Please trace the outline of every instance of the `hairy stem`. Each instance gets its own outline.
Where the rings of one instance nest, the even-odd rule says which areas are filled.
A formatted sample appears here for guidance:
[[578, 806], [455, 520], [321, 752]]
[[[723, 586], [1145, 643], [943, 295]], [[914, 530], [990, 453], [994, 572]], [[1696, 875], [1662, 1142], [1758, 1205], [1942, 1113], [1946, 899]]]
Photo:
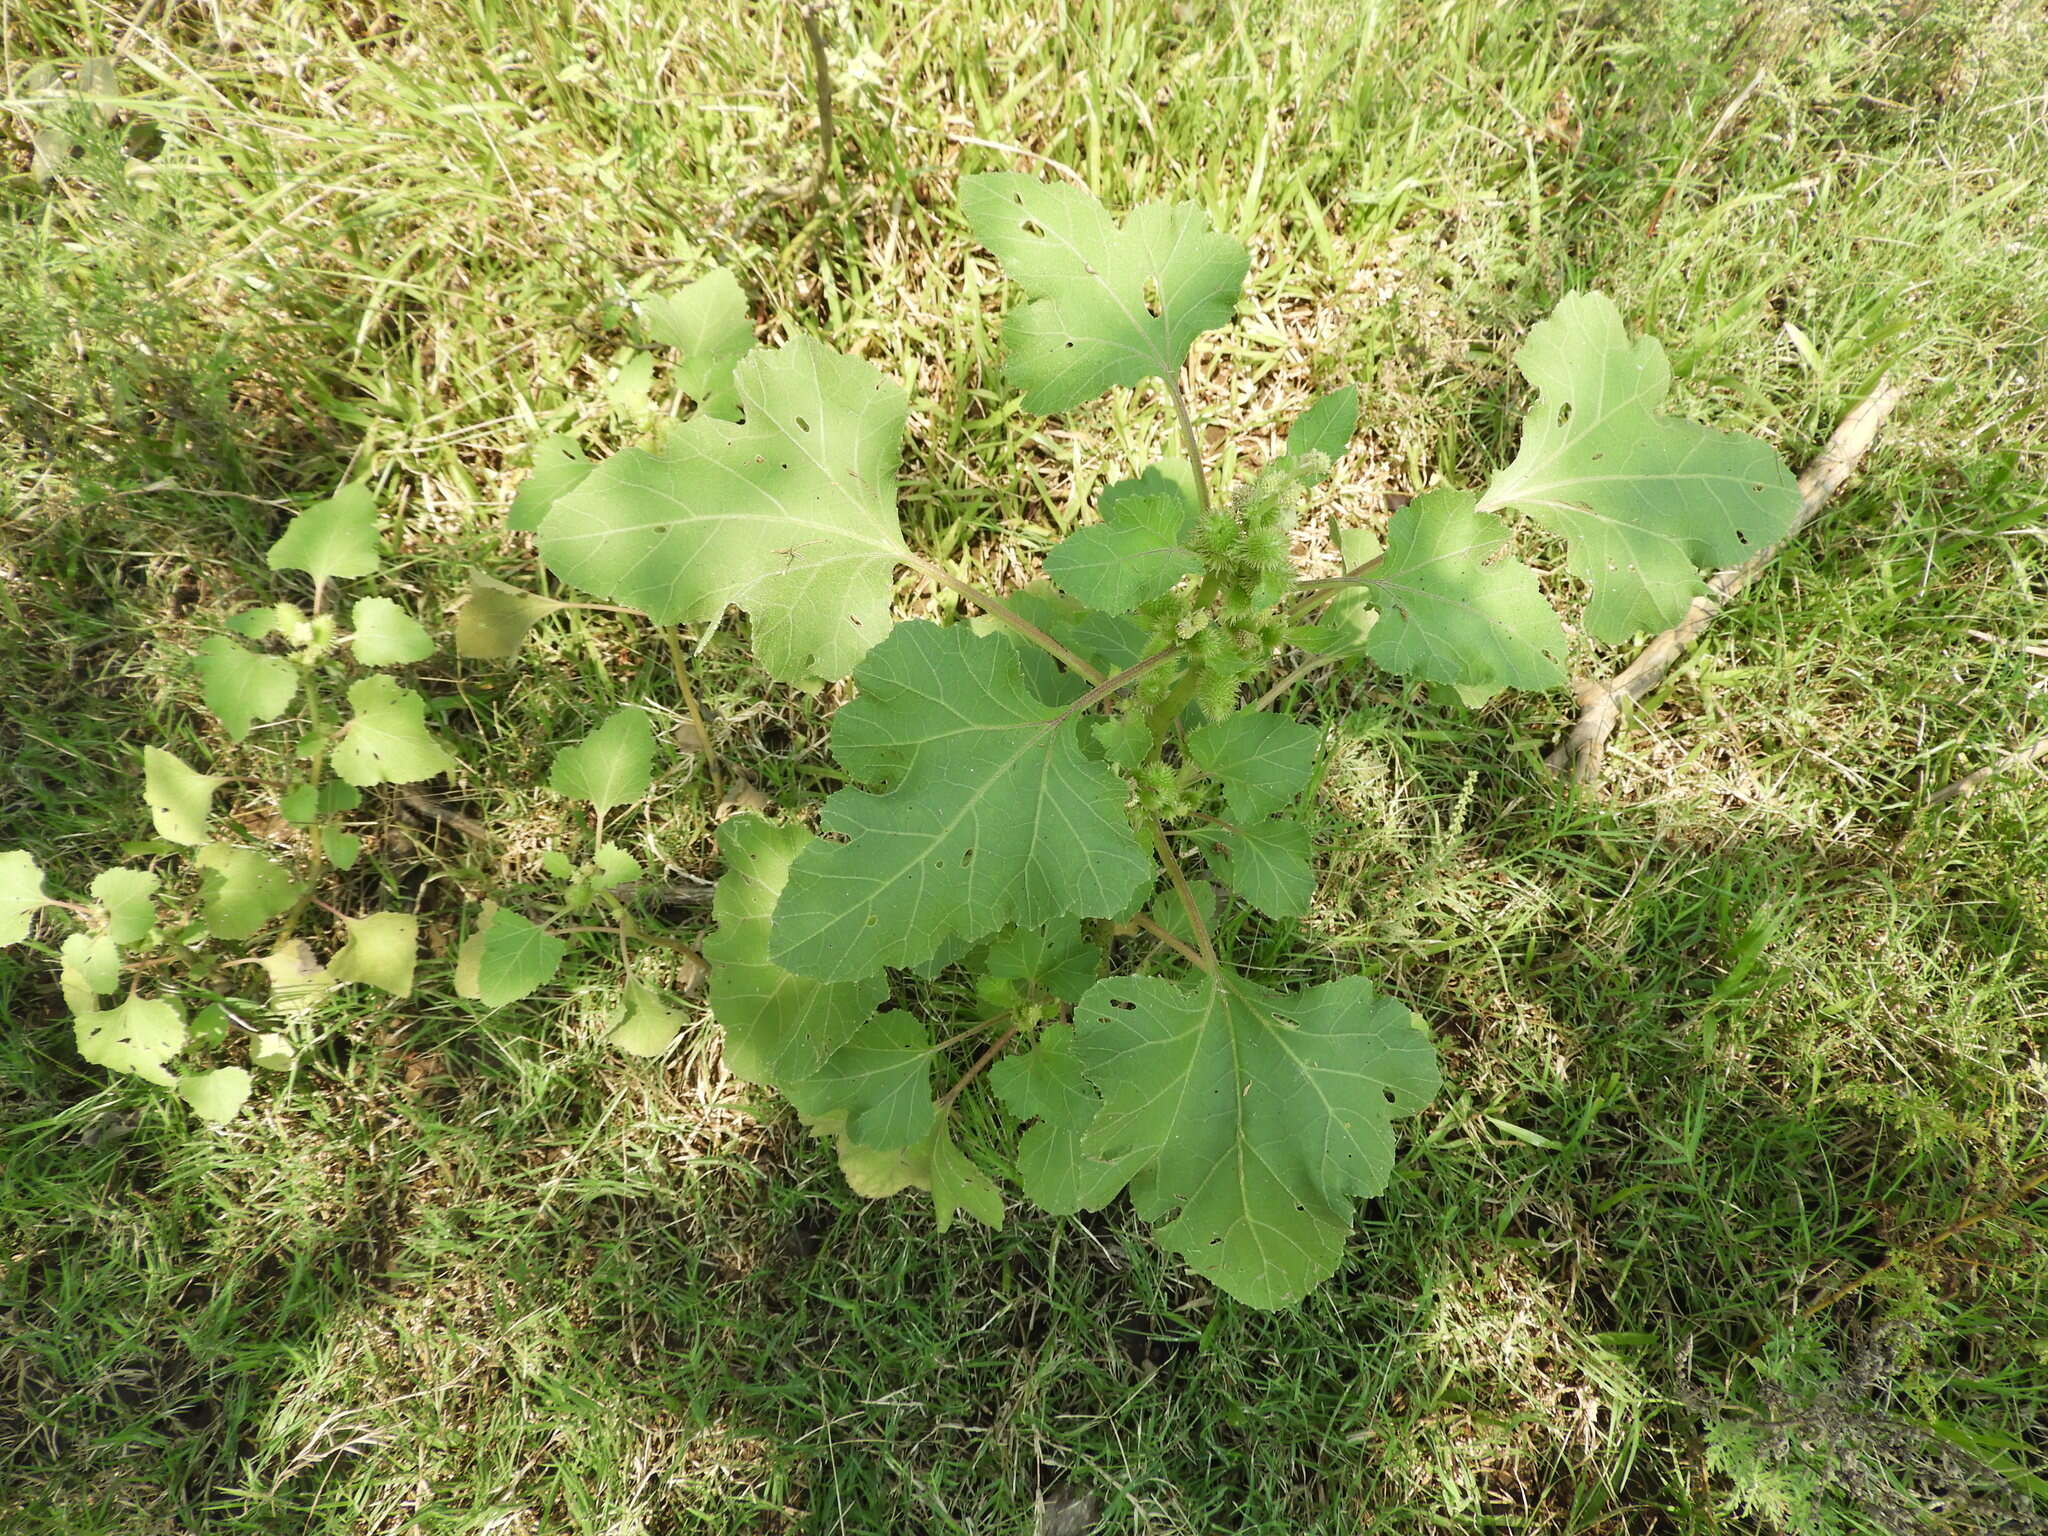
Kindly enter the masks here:
[[1178, 646], [1169, 646], [1149, 655], [1133, 665], [1097, 684], [1085, 694], [1066, 707], [1059, 719], [1064, 720], [1081, 713], [1155, 669], [1177, 653]]
[[700, 709], [689, 675], [687, 662], [675, 630], [668, 626], [659, 626], [668, 650], [675, 679], [689, 718], [699, 737], [699, 751], [711, 780], [714, 794], [723, 797], [724, 782], [717, 754], [713, 745], [706, 720]]
[[1141, 913], [1134, 918], [1134, 924], [1199, 968], [1203, 965], [1203, 958], [1197, 951], [1145, 914]]
[[906, 565], [966, 599], [1053, 655], [1067, 667], [1094, 685], [1104, 682], [1103, 673], [1017, 613], [1001, 600], [975, 586], [956, 577], [937, 564], [907, 552], [899, 557]]
[[982, 1051], [961, 1076], [934, 1105], [941, 1116], [950, 1111], [952, 1105], [964, 1088], [988, 1066], [1023, 1028], [1022, 1023], [1014, 1024]]
[[1164, 376], [1163, 380], [1177, 418], [1183, 442], [1195, 483], [1199, 510], [1205, 514], [1211, 509], [1210, 494], [1198, 441], [1192, 419], [1178, 374]]
[[1175, 887], [1200, 948], [1200, 955], [1194, 960], [1202, 970], [1213, 976], [1219, 972], [1220, 967], [1209, 931], [1187, 877], [1168, 841], [1161, 823], [1155, 817], [1150, 819], [1150, 829], [1155, 850]]

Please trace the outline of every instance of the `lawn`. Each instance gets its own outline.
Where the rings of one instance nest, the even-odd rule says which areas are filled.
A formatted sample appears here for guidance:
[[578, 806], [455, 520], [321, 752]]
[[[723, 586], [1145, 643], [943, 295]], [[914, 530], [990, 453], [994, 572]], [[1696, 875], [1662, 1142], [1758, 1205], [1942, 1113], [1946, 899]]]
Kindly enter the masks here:
[[[286, 748], [229, 740], [201, 707], [189, 656], [252, 602], [301, 594], [263, 552], [296, 509], [367, 477], [384, 510], [384, 589], [445, 643], [413, 672], [465, 767], [426, 798], [382, 791], [366, 802], [349, 903], [418, 911], [429, 948], [410, 1000], [356, 987], [302, 1022], [311, 1044], [216, 1129], [152, 1085], [84, 1064], [46, 945], [0, 951], [0, 1531], [6, 1536], [676, 1532], [2027, 1532], [2048, 1529], [2048, 778], [2038, 765], [1935, 804], [1945, 785], [2048, 733], [2048, 28], [2026, 0], [850, 1], [829, 17], [837, 153], [820, 191], [808, 47], [794, 7], [734, 0], [250, 0], [0, 7], [0, 848], [29, 848], [64, 890], [148, 835], [139, 752], [157, 743], [236, 781], [221, 800], [262, 835], [260, 795]], [[1356, 382], [1365, 398], [1354, 454], [1316, 503], [1366, 526], [1435, 483], [1475, 484], [1511, 454], [1528, 392], [1509, 360], [1527, 329], [1573, 288], [1607, 292], [1670, 350], [1676, 408], [1804, 462], [1888, 372], [1908, 393], [1858, 475], [1617, 738], [1597, 791], [1574, 792], [1542, 765], [1574, 713], [1564, 693], [1510, 694], [1474, 714], [1373, 673], [1316, 674], [1287, 702], [1327, 734], [1312, 815], [1323, 874], [1310, 916], [1246, 929], [1240, 947], [1272, 970], [1341, 963], [1429, 1023], [1445, 1088], [1403, 1126], [1395, 1182], [1362, 1212], [1336, 1279], [1297, 1308], [1263, 1313], [1219, 1295], [1156, 1246], [1124, 1201], [1098, 1216], [1049, 1218], [1014, 1200], [1000, 1231], [963, 1221], [940, 1235], [928, 1201], [851, 1195], [827, 1146], [726, 1068], [698, 997], [665, 1060], [622, 1056], [607, 1040], [617, 975], [594, 949], [531, 1000], [487, 1011], [453, 989], [465, 913], [486, 895], [517, 899], [567, 812], [546, 787], [551, 742], [633, 701], [680, 720], [671, 655], [640, 620], [580, 610], [549, 620], [510, 662], [458, 660], [445, 644], [473, 569], [529, 587], [546, 583], [528, 535], [506, 530], [533, 443], [574, 432], [597, 451], [640, 437], [679, 405], [666, 354], [642, 341], [634, 305], [715, 265], [732, 270], [764, 324], [857, 353], [912, 390], [903, 525], [912, 546], [990, 586], [1035, 575], [1105, 482], [1171, 449], [1176, 425], [1150, 394], [1045, 418], [1022, 412], [1001, 376], [1000, 316], [1011, 295], [955, 205], [957, 177], [981, 169], [1079, 175], [1112, 208], [1176, 196], [1198, 202], [1253, 254], [1239, 322], [1197, 344], [1192, 402], [1213, 463], [1252, 466], [1318, 392]], [[833, 784], [826, 711], [751, 661], [738, 619], [690, 639], [695, 686], [726, 774], [806, 816]], [[669, 884], [656, 917], [693, 944], [710, 922], [716, 791], [701, 757], [672, 758], [632, 827], [631, 851]], [[112, 121], [63, 115], [73, 129], [54, 177], [35, 174], [31, 68], [116, 59]], [[1570, 662], [1589, 678], [1632, 653], [1578, 639]], [[951, 612], [951, 599], [906, 577], [899, 612]]]

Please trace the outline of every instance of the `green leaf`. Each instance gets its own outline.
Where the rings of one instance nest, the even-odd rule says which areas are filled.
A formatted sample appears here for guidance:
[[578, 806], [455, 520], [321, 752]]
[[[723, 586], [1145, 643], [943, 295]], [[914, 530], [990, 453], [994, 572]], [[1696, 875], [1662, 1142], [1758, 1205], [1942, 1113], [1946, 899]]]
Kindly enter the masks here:
[[455, 648], [458, 656], [467, 659], [504, 660], [516, 655], [533, 624], [567, 605], [560, 602], [524, 591], [479, 572], [472, 572], [468, 595], [458, 613], [455, 628]]
[[734, 369], [756, 343], [746, 298], [736, 278], [724, 268], [715, 268], [676, 293], [650, 297], [641, 304], [641, 320], [648, 338], [681, 353], [674, 373], [677, 385], [705, 414], [730, 420], [738, 419], [739, 400], [734, 384]]
[[[1315, 625], [1298, 627], [1289, 633], [1290, 642], [1317, 653], [1337, 657], [1355, 657], [1365, 655], [1368, 639], [1380, 616], [1373, 606], [1368, 589], [1361, 585], [1339, 590]], [[1339, 527], [1333, 530], [1346, 573], [1353, 572], [1384, 554], [1378, 538], [1367, 529]]]
[[1071, 598], [1104, 613], [1126, 613], [1172, 589], [1180, 580], [1201, 570], [1201, 561], [1181, 545], [1195, 523], [1196, 508], [1155, 465], [1139, 478], [1109, 485], [1098, 502], [1099, 523], [1078, 530], [1053, 549], [1044, 560], [1047, 573]]
[[864, 1017], [849, 1040], [824, 1061], [814, 1078], [787, 1081], [779, 1085], [787, 1098], [805, 1117], [823, 1117], [842, 1110], [846, 1115], [846, 1135], [857, 1144], [873, 1148], [896, 1148], [925, 1140], [937, 1117], [930, 1086], [932, 1048], [926, 1026], [906, 1011], [890, 1009]]
[[1056, 919], [1038, 928], [1014, 928], [991, 942], [983, 970], [986, 976], [1001, 981], [1011, 981], [1038, 988], [1068, 1002], [1077, 1002], [1095, 982], [1102, 966], [1102, 950], [1084, 939], [1077, 918]]
[[948, 1232], [957, 1212], [963, 1212], [993, 1230], [1002, 1229], [1005, 1207], [999, 1188], [958, 1146], [950, 1133], [949, 1121], [942, 1120], [933, 1130], [928, 1151], [928, 1186], [935, 1205], [937, 1231]]
[[1116, 386], [1175, 376], [1194, 338], [1231, 320], [1249, 263], [1243, 244], [1211, 230], [1205, 213], [1194, 204], [1149, 203], [1132, 211], [1121, 226], [1086, 190], [1009, 173], [971, 175], [960, 182], [960, 205], [976, 237], [1000, 259], [1008, 276], [1034, 301], [1010, 312], [1005, 328], [1008, 371], [1029, 410], [1046, 413], [1062, 411]]
[[381, 563], [374, 497], [366, 482], [358, 482], [340, 489], [333, 497], [301, 510], [267, 553], [267, 564], [272, 571], [297, 570], [311, 574], [316, 581], [367, 576], [377, 571]]
[[143, 750], [146, 800], [158, 835], [172, 842], [193, 846], [204, 844], [210, 839], [207, 829], [213, 791], [227, 780], [197, 772], [168, 751], [147, 745]]
[[1353, 1223], [1353, 1200], [1381, 1192], [1394, 1163], [1392, 1119], [1423, 1107], [1439, 1088], [1434, 1052], [1415, 1015], [1356, 976], [1286, 996], [1227, 972], [1186, 987], [1151, 978], [1118, 977], [1097, 984], [1076, 1012], [1076, 1050], [1103, 1103], [1081, 1142], [1084, 1157], [1134, 1164], [1133, 1202], [1150, 1222], [1173, 1216], [1155, 1237], [1229, 1294], [1256, 1307], [1293, 1303], [1334, 1272]]
[[121, 956], [119, 947], [109, 935], [75, 932], [67, 936], [60, 947], [60, 988], [71, 1011], [76, 1015], [90, 1014], [98, 1010], [97, 996], [113, 993], [120, 986]]
[[[154, 895], [161, 882], [154, 872], [115, 867], [102, 872], [91, 882], [90, 893], [108, 912], [108, 936], [117, 944], [130, 945], [142, 942], [156, 922]], [[0, 867], [4, 867], [5, 856], [0, 854]]]
[[1530, 333], [1515, 362], [1537, 392], [1516, 459], [1493, 477], [1479, 510], [1519, 507], [1567, 542], [1570, 567], [1592, 590], [1584, 621], [1593, 636], [1615, 642], [1677, 624], [1693, 597], [1705, 591], [1699, 568], [1738, 564], [1785, 537], [1801, 505], [1797, 486], [1776, 453], [1763, 442], [1660, 413], [1670, 382], [1669, 361], [1654, 338], [1629, 342], [1620, 312], [1604, 294], [1572, 293]]
[[145, 999], [133, 993], [119, 1007], [77, 1017], [75, 1028], [76, 1046], [84, 1060], [117, 1072], [134, 1075], [170, 1087], [177, 1081], [164, 1065], [183, 1048], [186, 1036], [183, 1016], [175, 1004], [163, 999]]
[[288, 869], [254, 849], [237, 845], [211, 844], [199, 849], [195, 859], [202, 872], [202, 913], [213, 937], [237, 942], [253, 938], [264, 926], [290, 909], [309, 887], [292, 879]]
[[252, 1081], [247, 1071], [239, 1067], [227, 1066], [203, 1073], [181, 1077], [176, 1082], [175, 1091], [200, 1118], [215, 1123], [224, 1123], [233, 1119], [250, 1097]]
[[617, 807], [644, 799], [650, 788], [654, 741], [651, 721], [644, 710], [629, 706], [616, 710], [600, 727], [577, 744], [561, 750], [553, 760], [548, 784], [557, 794], [591, 803], [601, 818]]
[[1210, 864], [1215, 875], [1257, 909], [1275, 918], [1291, 918], [1306, 915], [1314, 890], [1314, 876], [1309, 860], [1311, 844], [1308, 828], [1300, 822], [1271, 817], [1216, 836]]
[[914, 965], [934, 954], [949, 933], [973, 941], [1011, 922], [1034, 927], [1061, 916], [1105, 917], [1122, 909], [1153, 874], [1152, 861], [1124, 815], [1124, 783], [1082, 750], [1081, 720], [1031, 692], [1011, 643], [967, 629], [910, 621], [874, 650], [855, 675], [860, 695], [837, 712], [831, 729], [834, 752], [852, 776], [881, 782], [887, 793], [843, 789], [826, 801], [820, 824], [849, 842], [813, 844], [798, 856], [775, 914], [771, 956], [781, 966], [821, 980], [846, 980], [890, 966]]
[[606, 841], [599, 845], [593, 856], [592, 888], [600, 892], [609, 891], [621, 885], [642, 878], [643, 870], [638, 860], [613, 843]]
[[1348, 450], [1356, 431], [1359, 414], [1359, 395], [1355, 386], [1346, 385], [1319, 398], [1293, 423], [1286, 440], [1285, 457], [1295, 459], [1311, 453], [1323, 455], [1334, 465]]
[[1230, 816], [1241, 823], [1266, 816], [1293, 802], [1311, 777], [1321, 737], [1317, 730], [1270, 712], [1242, 712], [1193, 731], [1188, 735], [1188, 751], [1194, 762], [1220, 782]]
[[1563, 684], [1566, 642], [1561, 622], [1540, 591], [1534, 570], [1511, 557], [1499, 556], [1508, 535], [1499, 520], [1475, 510], [1471, 494], [1442, 488], [1422, 494], [1394, 515], [1383, 560], [1364, 580], [1380, 611], [1364, 643], [1365, 653], [1377, 664], [1406, 677], [1492, 694], [1504, 688], [1543, 689]]
[[329, 971], [337, 982], [368, 984], [401, 999], [411, 996], [418, 945], [418, 919], [414, 915], [387, 911], [359, 918], [343, 918], [348, 938], [329, 963]]
[[604, 599], [641, 608], [658, 624], [712, 622], [734, 603], [752, 615], [754, 655], [772, 676], [786, 682], [843, 677], [889, 629], [894, 567], [905, 555], [895, 512], [896, 468], [907, 405], [905, 392], [869, 365], [799, 336], [777, 351], [755, 351], [738, 368], [735, 379], [747, 420], [739, 427], [699, 415], [675, 427], [657, 453], [635, 448], [616, 454], [552, 509], [539, 529], [541, 558], [559, 578]]
[[345, 782], [329, 781], [320, 784], [302, 783], [291, 787], [279, 799], [279, 813], [288, 823], [298, 826], [309, 826], [320, 818], [338, 815], [357, 809], [363, 800], [360, 791]]
[[32, 926], [34, 914], [50, 902], [44, 891], [44, 876], [32, 855], [24, 851], [15, 850], [0, 854], [0, 947], [19, 943], [27, 937]]
[[626, 986], [626, 1010], [621, 1020], [607, 1035], [609, 1041], [628, 1054], [650, 1058], [662, 1056], [677, 1039], [688, 1020], [686, 1015], [671, 1006], [660, 993], [634, 980]]
[[486, 901], [477, 929], [463, 944], [456, 972], [457, 994], [495, 1009], [527, 997], [554, 978], [568, 944], [515, 912]]
[[287, 1036], [273, 1032], [258, 1034], [250, 1046], [249, 1057], [251, 1064], [263, 1070], [276, 1071], [288, 1071], [297, 1058], [297, 1052]]
[[255, 723], [277, 719], [289, 707], [299, 688], [300, 669], [286, 659], [251, 651], [227, 636], [215, 634], [203, 641], [194, 656], [193, 666], [200, 679], [205, 705], [220, 721], [232, 740], [244, 740]]
[[773, 1086], [814, 1076], [831, 1054], [853, 1037], [890, 991], [886, 979], [878, 974], [841, 982], [818, 982], [789, 973], [768, 959], [771, 917], [796, 857], [818, 839], [800, 824], [776, 825], [753, 815], [739, 815], [720, 825], [716, 841], [727, 866], [714, 891], [715, 930], [702, 944], [701, 953], [710, 965], [709, 999], [713, 1015], [725, 1034], [724, 1056], [727, 1066], [743, 1080]]
[[1030, 1051], [998, 1061], [990, 1070], [992, 1088], [1019, 1120], [1034, 1120], [1019, 1142], [1018, 1174], [1026, 1196], [1050, 1214], [1065, 1215], [1106, 1206], [1127, 1183], [1137, 1163], [1132, 1159], [1106, 1163], [1081, 1155], [1081, 1136], [1100, 1110], [1100, 1098], [1088, 1081], [1076, 1048], [1072, 1025], [1047, 1025]]
[[402, 665], [422, 660], [434, 653], [434, 644], [424, 627], [393, 600], [381, 597], [358, 599], [352, 610], [353, 637], [351, 645], [355, 659], [364, 666]]
[[507, 527], [511, 532], [536, 532], [545, 516], [560, 498], [577, 488], [594, 469], [576, 438], [564, 435], [549, 435], [536, 442], [530, 454], [530, 467], [507, 512]]
[[339, 778], [356, 787], [415, 782], [461, 768], [425, 726], [426, 699], [385, 675], [373, 675], [353, 683], [347, 692], [353, 715], [332, 750], [330, 761]]

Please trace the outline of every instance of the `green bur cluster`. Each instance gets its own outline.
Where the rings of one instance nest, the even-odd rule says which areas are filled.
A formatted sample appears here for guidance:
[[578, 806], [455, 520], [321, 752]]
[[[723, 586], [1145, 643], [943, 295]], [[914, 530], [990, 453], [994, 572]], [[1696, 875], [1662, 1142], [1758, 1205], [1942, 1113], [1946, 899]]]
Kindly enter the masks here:
[[[1026, 296], [1004, 322], [1009, 374], [1030, 410], [1063, 412], [1115, 387], [1163, 386], [1188, 454], [1108, 485], [1088, 522], [1047, 553], [1045, 582], [998, 599], [910, 552], [895, 518], [896, 468], [909, 401], [871, 366], [801, 337], [774, 351], [755, 348], [732, 280], [710, 277], [686, 291], [701, 409], [655, 445], [592, 464], [556, 451], [519, 514], [558, 577], [665, 623], [710, 621], [741, 607], [764, 669], [791, 684], [852, 675], [830, 742], [846, 781], [808, 827], [743, 815], [722, 826], [709, 995], [735, 1073], [780, 1091], [815, 1130], [835, 1137], [849, 1182], [869, 1195], [928, 1189], [943, 1230], [959, 1211], [999, 1224], [1006, 1178], [1051, 1213], [1098, 1208], [1126, 1193], [1164, 1245], [1232, 1296], [1262, 1307], [1295, 1302], [1338, 1268], [1359, 1198], [1381, 1193], [1394, 1170], [1394, 1126], [1438, 1091], [1435, 1055], [1419, 1018], [1355, 974], [1284, 993], [1239, 970], [1230, 950], [1253, 913], [1286, 926], [1309, 909], [1314, 855], [1299, 807], [1323, 745], [1319, 729], [1243, 701], [1274, 662], [1368, 662], [1476, 705], [1504, 688], [1560, 685], [1566, 635], [1533, 570], [1508, 554], [1510, 510], [1559, 536], [1592, 595], [1586, 626], [1603, 640], [1674, 621], [1702, 586], [1699, 569], [1744, 558], [1789, 528], [1798, 494], [1768, 447], [1661, 414], [1669, 371], [1655, 342], [1630, 340], [1611, 302], [1570, 294], [1517, 356], [1538, 397], [1519, 455], [1480, 496], [1439, 488], [1398, 512], [1381, 545], [1362, 530], [1342, 530], [1343, 579], [1299, 580], [1289, 550], [1304, 500], [1349, 449], [1358, 394], [1336, 389], [1292, 424], [1284, 453], [1214, 506], [1178, 380], [1193, 339], [1231, 319], [1247, 272], [1247, 253], [1192, 205], [1146, 204], [1119, 221], [1082, 190], [1001, 173], [963, 182], [966, 219]], [[971, 596], [984, 617], [948, 625], [889, 619], [890, 585], [905, 565]], [[1299, 930], [1297, 971], [1337, 970]]]

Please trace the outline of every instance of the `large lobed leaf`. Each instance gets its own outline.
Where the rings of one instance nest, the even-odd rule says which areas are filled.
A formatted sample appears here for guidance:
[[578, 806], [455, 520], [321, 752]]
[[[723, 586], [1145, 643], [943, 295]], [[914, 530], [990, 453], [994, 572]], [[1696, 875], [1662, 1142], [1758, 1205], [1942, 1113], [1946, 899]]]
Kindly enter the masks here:
[[1661, 414], [1671, 375], [1662, 347], [1651, 337], [1630, 342], [1618, 309], [1601, 293], [1572, 293], [1530, 333], [1515, 362], [1538, 393], [1516, 459], [1493, 477], [1479, 510], [1519, 507], [1567, 541], [1571, 568], [1592, 589], [1584, 623], [1593, 636], [1618, 643], [1638, 631], [1662, 630], [1678, 622], [1692, 598], [1705, 590], [1699, 569], [1739, 563], [1786, 536], [1799, 510], [1798, 488], [1778, 456], [1763, 442]]
[[738, 426], [700, 414], [674, 428], [660, 450], [628, 449], [606, 461], [552, 505], [538, 530], [541, 558], [558, 577], [599, 597], [645, 610], [659, 624], [714, 621], [732, 603], [752, 616], [754, 653], [771, 676], [790, 683], [845, 676], [888, 630], [894, 568], [905, 553], [895, 513], [895, 479], [907, 394], [870, 365], [800, 336], [776, 351], [752, 351], [735, 371], [734, 383], [746, 420]]
[[1423, 1107], [1439, 1088], [1434, 1052], [1416, 1016], [1357, 976], [1285, 996], [1227, 971], [1187, 987], [1152, 978], [1118, 977], [1097, 984], [1075, 1012], [1074, 1051], [1102, 1106], [1079, 1140], [1072, 1178], [1080, 1182], [1102, 1163], [1131, 1170], [1133, 1202], [1147, 1221], [1171, 1217], [1154, 1235], [1227, 1293], [1258, 1307], [1277, 1307], [1297, 1300], [1334, 1272], [1353, 1221], [1352, 1201], [1383, 1190], [1393, 1164], [1392, 1120]]
[[960, 204], [973, 232], [1033, 301], [1011, 312], [1004, 328], [1010, 378], [1023, 390], [1027, 410], [1059, 412], [1116, 387], [1175, 375], [1196, 336], [1230, 321], [1249, 264], [1243, 244], [1210, 228], [1205, 213], [1195, 204], [1148, 203], [1132, 211], [1121, 225], [1088, 191], [1012, 173], [971, 175], [960, 182]]
[[835, 755], [847, 771], [884, 791], [842, 790], [825, 802], [822, 826], [849, 841], [814, 844], [797, 856], [774, 918], [771, 958], [790, 971], [824, 980], [841, 980], [929, 960], [950, 937], [977, 940], [1012, 922], [1036, 926], [1062, 916], [1103, 917], [1127, 908], [1153, 867], [1123, 811], [1127, 790], [1115, 774], [1083, 753], [1080, 716], [1031, 689], [1014, 642], [1005, 637], [912, 621], [898, 626], [855, 673], [861, 695], [838, 712], [831, 731]]

